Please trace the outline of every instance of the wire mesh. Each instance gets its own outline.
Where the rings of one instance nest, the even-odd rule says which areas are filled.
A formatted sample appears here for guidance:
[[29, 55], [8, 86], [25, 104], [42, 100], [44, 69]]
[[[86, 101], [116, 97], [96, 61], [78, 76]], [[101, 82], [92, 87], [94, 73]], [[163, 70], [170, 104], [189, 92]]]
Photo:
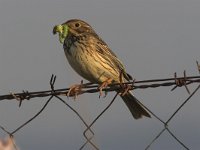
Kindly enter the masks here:
[[[114, 84], [119, 86], [110, 86], [103, 89], [104, 92], [120, 91], [115, 94], [113, 98], [110, 102], [96, 118], [92, 122], [88, 124], [84, 119], [79, 112], [78, 112], [71, 106], [62, 98], [59, 96], [68, 96], [75, 97], [75, 96], [87, 93], [94, 93], [99, 92], [99, 86], [94, 84], [89, 83], [83, 84], [81, 81], [81, 84], [76, 86], [72, 89], [73, 88], [58, 89], [54, 89], [54, 85], [56, 80], [56, 76], [52, 75], [50, 81], [50, 86], [51, 90], [32, 92], [24, 91], [20, 93], [12, 93], [5, 95], [0, 95], [0, 101], [7, 100], [17, 100], [19, 103], [19, 107], [21, 106], [24, 100], [28, 100], [33, 99], [39, 97], [48, 97], [46, 102], [39, 111], [28, 120], [12, 131], [9, 131], [4, 127], [0, 125], [0, 129], [6, 133], [10, 138], [14, 139], [14, 135], [18, 132], [23, 128], [29, 124], [42, 113], [52, 99], [53, 98], [57, 98], [60, 102], [64, 103], [66, 107], [73, 111], [76, 115], [82, 122], [86, 128], [83, 132], [83, 136], [85, 139], [85, 141], [79, 149], [81, 150], [85, 148], [86, 145], [90, 145], [97, 150], [101, 149], [91, 140], [94, 138], [94, 132], [91, 128], [104, 113], [104, 112], [108, 110], [115, 100], [117, 96], [125, 90], [124, 87], [129, 87], [128, 91], [129, 90], [141, 89], [154, 88], [170, 86], [174, 87], [170, 90], [174, 90], [178, 87], [184, 86], [189, 95], [187, 99], [172, 113], [168, 120], [165, 121], [162, 119], [146, 106], [139, 101], [138, 101], [145, 109], [149, 111], [150, 114], [163, 124], [163, 128], [152, 140], [146, 147], [145, 150], [148, 150], [155, 142], [164, 132], [168, 132], [177, 142], [179, 144], [185, 149], [189, 149], [171, 130], [169, 124], [174, 117], [183, 107], [195, 94], [199, 90], [200, 86], [200, 76], [186, 76], [186, 72], [184, 70], [183, 77], [177, 77], [177, 75], [175, 72], [173, 78], [161, 79], [146, 80], [136, 81], [136, 80], [124, 83]], [[187, 85], [197, 83], [198, 85], [194, 91], [191, 93]], [[18, 149], [13, 140], [12, 141], [13, 146], [16, 150]], [[198, 70], [200, 74], [200, 67], [197, 61]], [[91, 133], [89, 137], [87, 133]], [[120, 86], [125, 85], [127, 86]], [[1, 144], [1, 138], [0, 141]]]

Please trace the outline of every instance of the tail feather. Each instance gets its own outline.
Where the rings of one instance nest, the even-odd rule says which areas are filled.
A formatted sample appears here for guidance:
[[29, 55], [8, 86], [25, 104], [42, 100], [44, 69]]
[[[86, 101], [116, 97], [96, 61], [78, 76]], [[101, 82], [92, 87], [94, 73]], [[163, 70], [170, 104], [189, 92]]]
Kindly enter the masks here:
[[123, 100], [129, 109], [135, 119], [139, 119], [143, 117], [141, 116], [151, 117], [149, 113], [138, 103], [136, 98], [129, 92], [130, 93], [128, 93], [123, 96], [121, 96]]

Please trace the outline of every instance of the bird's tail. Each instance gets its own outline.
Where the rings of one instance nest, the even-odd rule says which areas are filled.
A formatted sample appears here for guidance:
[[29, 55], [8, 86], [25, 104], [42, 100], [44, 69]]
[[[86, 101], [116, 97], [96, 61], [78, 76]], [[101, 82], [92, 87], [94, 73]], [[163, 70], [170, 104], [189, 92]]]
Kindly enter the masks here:
[[128, 93], [122, 96], [121, 96], [123, 100], [129, 109], [135, 119], [138, 119], [143, 117], [141, 116], [151, 117], [149, 113], [138, 103], [136, 98], [133, 96], [131, 92], [128, 92]]

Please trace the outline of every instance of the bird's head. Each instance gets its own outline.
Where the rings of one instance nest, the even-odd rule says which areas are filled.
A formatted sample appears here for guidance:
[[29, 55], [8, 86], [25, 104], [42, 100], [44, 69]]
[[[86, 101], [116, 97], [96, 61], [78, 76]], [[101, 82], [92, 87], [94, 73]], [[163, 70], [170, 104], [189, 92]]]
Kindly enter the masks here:
[[59, 39], [60, 43], [62, 43], [63, 44], [66, 37], [71, 34], [71, 35], [76, 36], [80, 36], [86, 33], [92, 33], [94, 32], [91, 26], [87, 23], [81, 20], [75, 19], [71, 19], [73, 20], [70, 20], [62, 24], [58, 25], [56, 25], [53, 29], [53, 34], [54, 34], [58, 33], [59, 35]]

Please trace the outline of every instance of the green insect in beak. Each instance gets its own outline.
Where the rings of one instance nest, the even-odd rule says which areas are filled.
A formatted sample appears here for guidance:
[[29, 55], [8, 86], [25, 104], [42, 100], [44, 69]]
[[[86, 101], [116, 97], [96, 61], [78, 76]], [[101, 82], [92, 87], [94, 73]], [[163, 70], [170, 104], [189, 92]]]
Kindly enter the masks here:
[[65, 39], [67, 36], [69, 28], [67, 25], [56, 25], [53, 29], [53, 34], [54, 34], [58, 33], [59, 35], [59, 40], [61, 44], [63, 44]]

